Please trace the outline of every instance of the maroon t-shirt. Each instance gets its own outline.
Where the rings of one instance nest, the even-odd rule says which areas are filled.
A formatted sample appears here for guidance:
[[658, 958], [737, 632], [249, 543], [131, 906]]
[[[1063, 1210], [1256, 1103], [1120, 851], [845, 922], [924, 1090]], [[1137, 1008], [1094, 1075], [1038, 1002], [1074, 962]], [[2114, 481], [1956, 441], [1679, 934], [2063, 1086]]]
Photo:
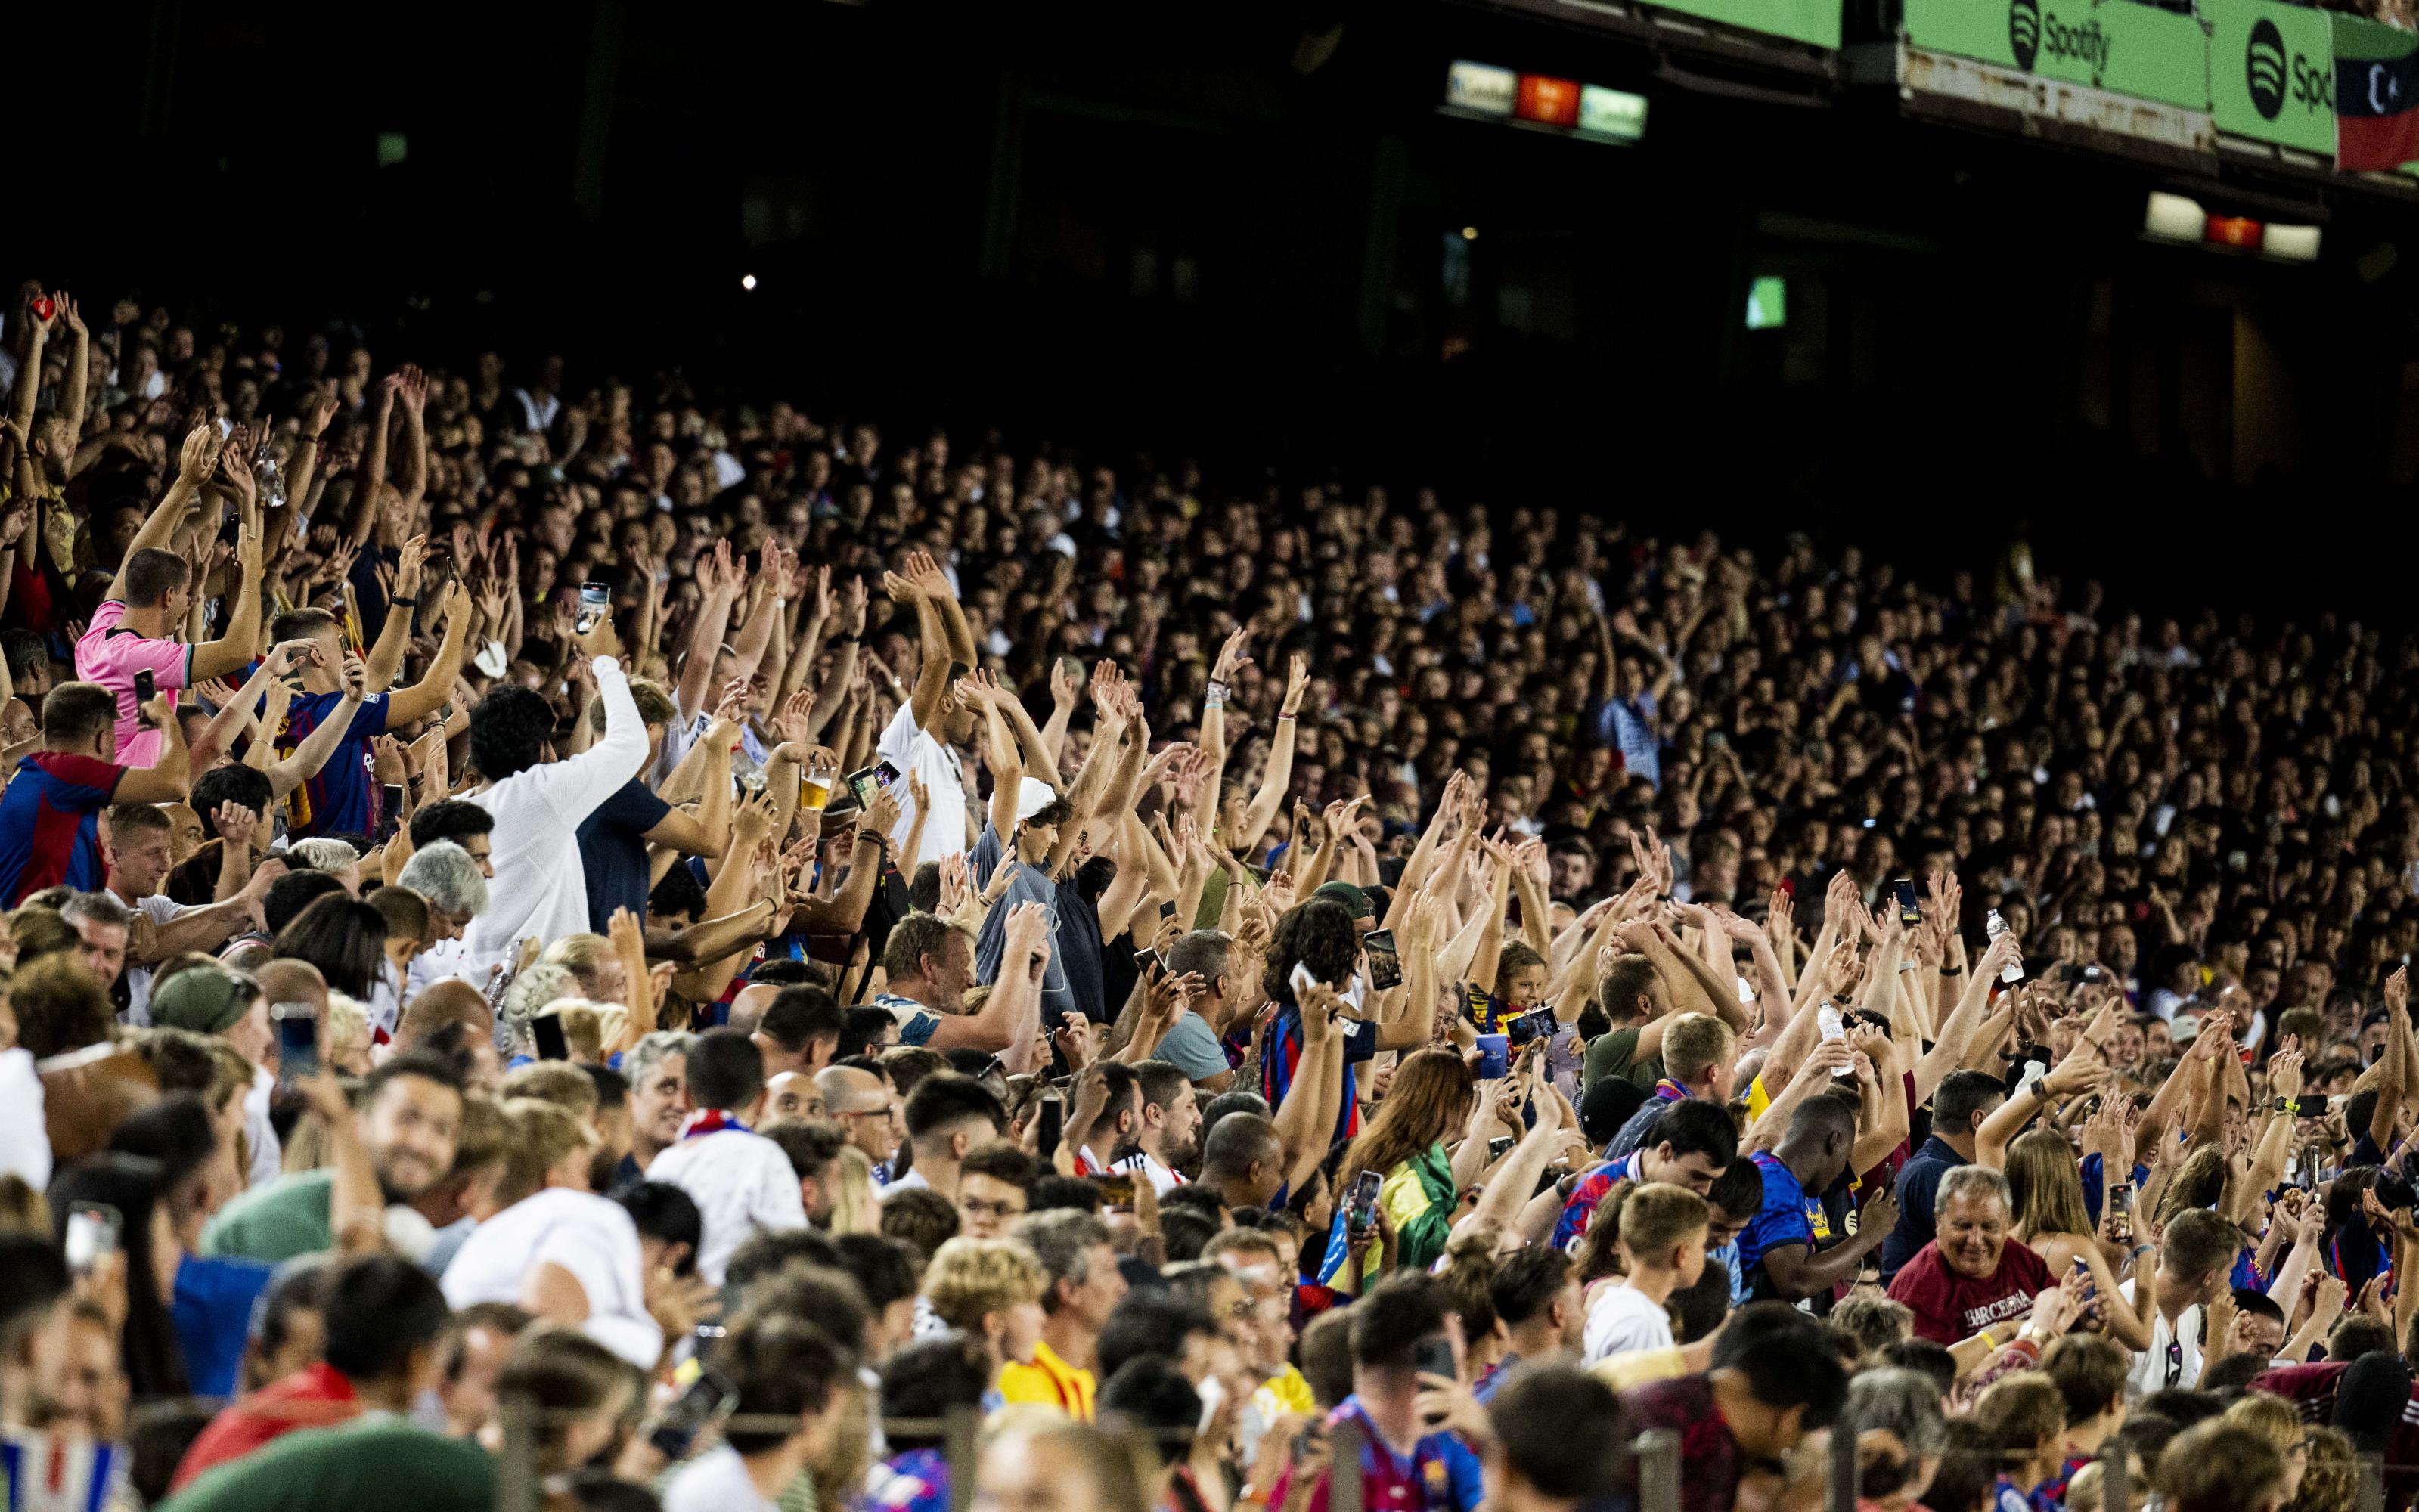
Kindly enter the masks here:
[[[1680, 1433], [1682, 1463], [1681, 1512], [1729, 1512], [1734, 1503], [1743, 1466], [1740, 1447], [1717, 1407], [1709, 1379], [1703, 1375], [1688, 1375], [1636, 1386], [1622, 1394], [1625, 1426], [1632, 1434], [1665, 1427]], [[1624, 1487], [1634, 1495], [1638, 1489], [1639, 1458], [1632, 1454], [1624, 1458]]]
[[1896, 1275], [1887, 1293], [1911, 1310], [1916, 1336], [1950, 1347], [1987, 1328], [2027, 1315], [2038, 1293], [2057, 1284], [2046, 1262], [2027, 1245], [2011, 1237], [2006, 1241], [1996, 1271], [1985, 1279], [1973, 1279], [1950, 1268], [1934, 1242], [1925, 1245]]

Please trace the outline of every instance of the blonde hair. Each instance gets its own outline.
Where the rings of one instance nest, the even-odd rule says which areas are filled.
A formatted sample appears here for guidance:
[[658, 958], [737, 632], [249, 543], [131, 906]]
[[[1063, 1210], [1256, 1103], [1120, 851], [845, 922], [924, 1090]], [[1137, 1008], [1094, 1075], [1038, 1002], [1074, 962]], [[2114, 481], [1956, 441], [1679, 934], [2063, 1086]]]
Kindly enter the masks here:
[[880, 1204], [873, 1188], [871, 1158], [853, 1143], [842, 1146], [838, 1158], [838, 1180], [827, 1229], [831, 1234], [879, 1233]]
[[50, 1241], [54, 1233], [52, 1212], [43, 1192], [31, 1186], [20, 1176], [10, 1173], [0, 1176], [0, 1233], [23, 1233]]
[[1630, 1193], [1621, 1215], [1618, 1239], [1633, 1261], [1650, 1261], [1682, 1241], [1692, 1230], [1704, 1230], [1709, 1225], [1710, 1210], [1704, 1199], [1676, 1184], [1648, 1182]]
[[593, 998], [599, 972], [607, 964], [619, 964], [619, 956], [609, 939], [599, 934], [582, 932], [563, 936], [554, 941], [540, 957], [540, 963], [564, 967], [578, 980], [581, 997]]
[[922, 1290], [935, 1315], [949, 1326], [982, 1337], [985, 1315], [1005, 1311], [1023, 1303], [1039, 1303], [1046, 1289], [1046, 1274], [1033, 1251], [1017, 1241], [960, 1236], [948, 1240], [934, 1254], [922, 1280]]
[[548, 1172], [575, 1151], [592, 1145], [594, 1137], [581, 1118], [558, 1104], [531, 1097], [510, 1097], [501, 1104], [509, 1134], [502, 1175], [496, 1187], [495, 1199], [500, 1209], [542, 1190]]
[[2298, 1411], [2282, 1397], [2263, 1393], [2251, 1393], [2234, 1402], [2222, 1413], [2220, 1421], [2256, 1434], [2283, 1454], [2302, 1443], [2305, 1427]]
[[2015, 1229], [2026, 1240], [2050, 1233], [2090, 1235], [2097, 1229], [2088, 1214], [2075, 1153], [2064, 1136], [2052, 1128], [2033, 1130], [2011, 1142], [2007, 1152], [2006, 1164]]
[[366, 1011], [358, 1000], [344, 993], [331, 989], [327, 994], [328, 1005], [326, 1037], [329, 1047], [357, 1043], [365, 1051], [370, 1047], [371, 1038]]
[[594, 1114], [601, 1101], [594, 1081], [584, 1071], [567, 1061], [542, 1061], [516, 1069], [505, 1077], [501, 1092], [505, 1099], [530, 1098], [555, 1104], [585, 1121]]

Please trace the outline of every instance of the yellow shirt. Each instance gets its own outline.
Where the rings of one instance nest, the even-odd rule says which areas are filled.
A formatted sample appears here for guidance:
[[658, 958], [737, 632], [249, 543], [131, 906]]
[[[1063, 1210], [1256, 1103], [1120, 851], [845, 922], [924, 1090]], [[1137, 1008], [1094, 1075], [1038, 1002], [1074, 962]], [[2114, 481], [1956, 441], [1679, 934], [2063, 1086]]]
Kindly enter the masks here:
[[1095, 1378], [1090, 1370], [1070, 1366], [1044, 1342], [1037, 1342], [1034, 1363], [1029, 1366], [1011, 1362], [1003, 1367], [998, 1385], [1005, 1401], [1013, 1404], [1037, 1404], [1057, 1408], [1076, 1421], [1090, 1422], [1094, 1415]]

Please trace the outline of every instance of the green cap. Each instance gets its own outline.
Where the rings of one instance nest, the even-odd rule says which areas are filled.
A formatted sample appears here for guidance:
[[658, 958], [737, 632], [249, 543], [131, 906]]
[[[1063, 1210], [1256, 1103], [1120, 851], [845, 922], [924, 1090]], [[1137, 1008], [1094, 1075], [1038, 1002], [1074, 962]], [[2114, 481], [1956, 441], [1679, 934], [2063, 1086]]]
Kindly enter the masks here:
[[1323, 884], [1314, 891], [1312, 897], [1331, 898], [1343, 904], [1355, 920], [1375, 918], [1375, 911], [1373, 904], [1367, 893], [1357, 885], [1339, 881], [1333, 881]]
[[218, 1034], [240, 1021], [258, 993], [253, 979], [216, 966], [194, 966], [179, 971], [159, 985], [151, 997], [149, 1010], [153, 1024], [206, 1034]]

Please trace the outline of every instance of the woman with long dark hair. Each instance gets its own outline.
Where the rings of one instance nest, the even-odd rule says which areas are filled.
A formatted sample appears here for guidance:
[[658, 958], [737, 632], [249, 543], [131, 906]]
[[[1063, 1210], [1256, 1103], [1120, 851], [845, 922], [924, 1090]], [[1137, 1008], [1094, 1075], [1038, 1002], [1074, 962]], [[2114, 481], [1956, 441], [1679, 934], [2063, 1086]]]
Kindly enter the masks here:
[[114, 1153], [96, 1155], [68, 1168], [54, 1177], [48, 1193], [56, 1232], [64, 1245], [78, 1205], [98, 1203], [115, 1211], [119, 1220], [119, 1249], [123, 1258], [126, 1312], [122, 1336], [122, 1360], [131, 1392], [137, 1400], [185, 1395], [190, 1389], [189, 1375], [167, 1305], [182, 1253], [173, 1232], [161, 1162], [140, 1156]]
[[339, 893], [331, 893], [311, 904], [286, 924], [276, 939], [276, 955], [302, 960], [318, 970], [330, 989], [364, 1001], [371, 999], [385, 963], [385, 918], [374, 905]]

